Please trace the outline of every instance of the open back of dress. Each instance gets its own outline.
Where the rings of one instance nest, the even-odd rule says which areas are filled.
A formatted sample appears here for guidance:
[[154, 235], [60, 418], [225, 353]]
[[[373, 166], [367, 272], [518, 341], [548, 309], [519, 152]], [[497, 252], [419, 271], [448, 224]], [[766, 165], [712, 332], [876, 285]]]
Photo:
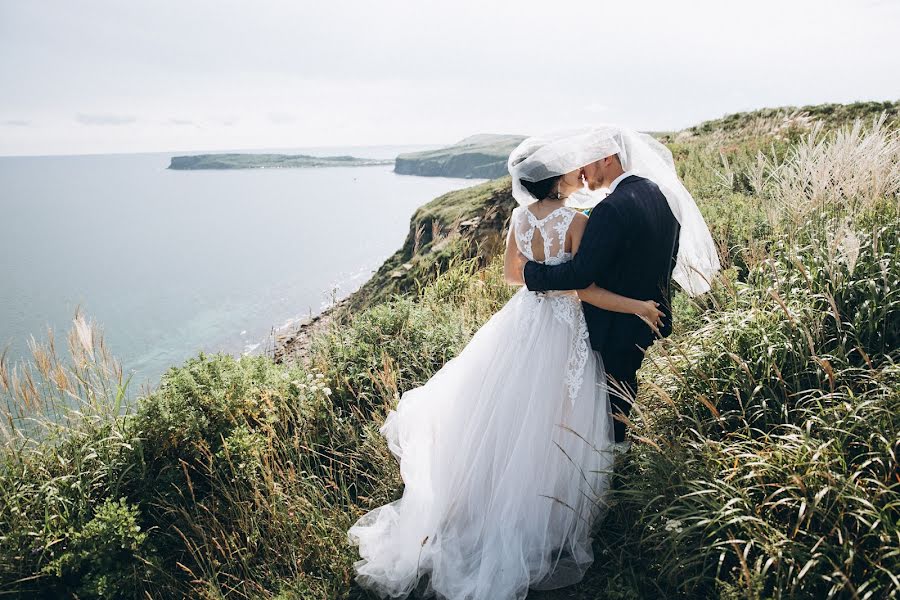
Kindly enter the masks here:
[[513, 212], [510, 226], [514, 230], [516, 242], [519, 249], [528, 259], [548, 264], [558, 264], [572, 258], [572, 254], [566, 251], [565, 242], [568, 229], [577, 212], [573, 209], [564, 206], [554, 210], [541, 219], [525, 207], [517, 207]]

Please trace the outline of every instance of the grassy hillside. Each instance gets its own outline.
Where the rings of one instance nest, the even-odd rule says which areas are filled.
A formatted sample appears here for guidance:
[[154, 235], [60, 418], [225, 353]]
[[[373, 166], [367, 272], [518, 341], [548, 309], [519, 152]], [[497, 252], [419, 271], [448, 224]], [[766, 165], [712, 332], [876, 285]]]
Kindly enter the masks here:
[[878, 114], [884, 114], [889, 125], [895, 126], [900, 114], [900, 102], [894, 101], [884, 102], [859, 102], [851, 104], [827, 104], [798, 107], [781, 107], [731, 114], [719, 119], [707, 121], [687, 130], [691, 134], [726, 134], [742, 136], [755, 135], [778, 137], [786, 132], [802, 133], [808, 130], [814, 122], [820, 122], [827, 128], [831, 129], [851, 125], [856, 119], [869, 120]]
[[[711, 293], [697, 300], [676, 294], [676, 333], [654, 347], [640, 374], [641, 390], [630, 426], [638, 442], [617, 465], [611, 511], [595, 532], [595, 566], [583, 582], [561, 592], [528, 595], [539, 600], [613, 598], [884, 598], [900, 596], [900, 247], [900, 134], [890, 117], [878, 122], [879, 106], [851, 105], [840, 110], [865, 119], [833, 126], [805, 119], [787, 136], [784, 123], [797, 120], [795, 113], [748, 117], [753, 127], [729, 129], [720, 124], [669, 134], [679, 171], [710, 223], [726, 268]], [[277, 365], [267, 358], [201, 354], [167, 371], [158, 389], [129, 408], [121, 407], [123, 379], [96, 329], [80, 317], [68, 338], [69, 360], [50, 344], [35, 344], [33, 363], [16, 368], [0, 360], [0, 389], [8, 406], [0, 424], [0, 591], [20, 597], [134, 598], [366, 598], [352, 583], [355, 550], [346, 543], [345, 531], [364, 511], [399, 497], [403, 482], [377, 427], [402, 392], [422, 383], [460, 350], [478, 327], [509, 298], [496, 242], [510, 205], [507, 180], [441, 198], [416, 213], [407, 245], [358, 297], [356, 306], [315, 339], [307, 364]]]

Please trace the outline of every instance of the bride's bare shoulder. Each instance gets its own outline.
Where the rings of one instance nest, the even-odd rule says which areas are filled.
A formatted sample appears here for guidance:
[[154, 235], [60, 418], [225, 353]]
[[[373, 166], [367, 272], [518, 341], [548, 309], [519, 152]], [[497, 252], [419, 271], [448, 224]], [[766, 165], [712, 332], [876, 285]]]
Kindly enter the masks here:
[[571, 224], [571, 228], [583, 230], [586, 225], [588, 220], [588, 216], [580, 210], [570, 209], [575, 213], [572, 220]]
[[585, 230], [588, 219], [587, 215], [578, 210], [572, 209], [575, 213], [567, 231], [567, 243], [570, 252], [577, 252], [583, 234]]

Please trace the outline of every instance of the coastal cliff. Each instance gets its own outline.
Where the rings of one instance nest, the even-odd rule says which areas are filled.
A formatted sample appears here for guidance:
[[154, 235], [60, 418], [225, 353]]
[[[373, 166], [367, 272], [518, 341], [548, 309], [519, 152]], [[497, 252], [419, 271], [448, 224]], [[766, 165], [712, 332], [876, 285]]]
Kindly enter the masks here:
[[525, 137], [516, 135], [478, 134], [464, 139], [449, 147], [433, 150], [402, 154], [397, 157], [395, 163], [395, 173], [407, 175], [494, 179], [507, 175], [507, 160], [510, 153]]

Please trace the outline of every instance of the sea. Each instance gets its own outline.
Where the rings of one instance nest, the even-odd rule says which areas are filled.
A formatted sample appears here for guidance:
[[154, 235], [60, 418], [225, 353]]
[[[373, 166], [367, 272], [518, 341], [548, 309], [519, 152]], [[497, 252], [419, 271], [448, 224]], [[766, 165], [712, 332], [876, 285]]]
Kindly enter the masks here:
[[[127, 396], [155, 387], [165, 370], [202, 351], [236, 355], [264, 353], [271, 349], [274, 335], [358, 289], [388, 256], [402, 246], [414, 210], [443, 193], [477, 184], [478, 180], [396, 175], [391, 166], [182, 171], [166, 169], [172, 156], [191, 153], [154, 153], [29, 157], [0, 157], [0, 353], [5, 347], [11, 364], [29, 357], [28, 338], [45, 342], [52, 331], [58, 352], [66, 353], [65, 338], [77, 309], [101, 328], [107, 347], [132, 377]], [[394, 158], [398, 153], [431, 148], [435, 146], [371, 146], [367, 147], [271, 149], [235, 152], [299, 153], [320, 156], [349, 155], [366, 158]]]

